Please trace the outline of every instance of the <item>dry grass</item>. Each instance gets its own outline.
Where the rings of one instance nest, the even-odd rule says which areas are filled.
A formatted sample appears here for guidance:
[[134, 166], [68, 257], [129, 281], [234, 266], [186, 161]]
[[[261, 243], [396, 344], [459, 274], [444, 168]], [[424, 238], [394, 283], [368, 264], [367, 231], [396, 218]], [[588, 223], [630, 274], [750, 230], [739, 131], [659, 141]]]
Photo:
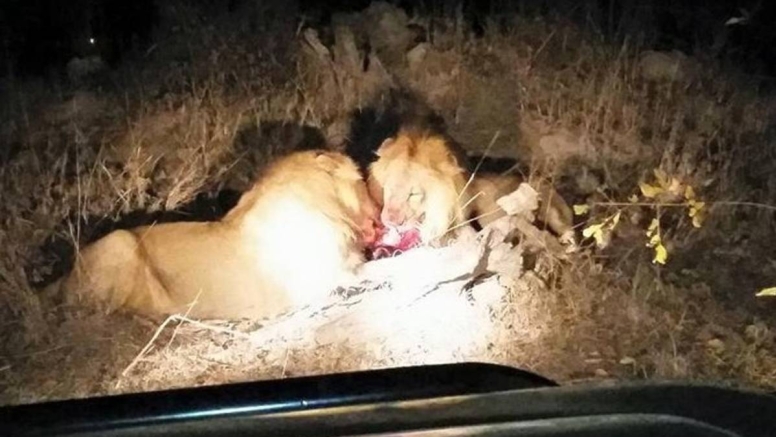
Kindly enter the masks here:
[[[638, 221], [622, 230], [608, 251], [578, 254], [571, 263], [558, 263], [540, 255], [536, 267], [512, 287], [507, 302], [494, 317], [494, 336], [486, 349], [471, 353], [419, 344], [400, 354], [375, 347], [364, 349], [344, 341], [333, 346], [265, 350], [233, 332], [252, 332], [257, 327], [227, 324], [224, 330], [183, 322], [161, 331], [150, 349], [134, 362], [158, 327], [124, 314], [106, 316], [87, 310], [44, 307], [31, 284], [40, 281], [57, 263], [41, 248], [53, 233], [66, 241], [83, 243], [105, 232], [104, 222], [133, 211], [174, 210], [204, 192], [245, 188], [264, 163], [301, 139], [267, 127], [304, 124], [321, 129], [325, 138], [338, 147], [350, 115], [370, 102], [391, 82], [417, 91], [448, 121], [452, 135], [473, 151], [484, 149], [498, 131], [492, 155], [520, 157], [561, 183], [567, 196], [581, 202], [589, 194], [577, 182], [583, 169], [600, 175], [600, 194], [618, 202], [637, 192], [638, 182], [658, 167], [698, 188], [703, 200], [772, 203], [776, 197], [773, 120], [776, 107], [771, 97], [758, 95], [736, 76], [705, 60], [692, 82], [660, 85], [640, 79], [636, 66], [641, 46], [604, 46], [595, 35], [568, 23], [514, 18], [508, 32], [489, 31], [478, 41], [457, 33], [451, 20], [419, 63], [371, 60], [369, 70], [354, 68], [349, 47], [333, 47], [325, 64], [290, 26], [262, 21], [263, 9], [243, 11], [241, 21], [219, 14], [203, 25], [193, 12], [174, 4], [177, 34], [170, 30], [152, 56], [115, 72], [103, 88], [79, 93], [49, 84], [9, 82], [2, 84], [1, 142], [10, 146], [0, 169], [0, 295], [2, 403], [295, 375], [444, 360], [480, 359], [526, 367], [562, 381], [638, 378], [713, 380], [759, 387], [776, 387], [776, 356], [770, 303], [756, 302], [752, 293], [776, 276], [776, 264], [770, 244], [776, 235], [773, 210], [718, 205], [703, 228], [695, 231], [681, 214], [664, 213], [672, 259], [665, 269], [650, 265]], [[594, 213], [612, 213], [610, 206]]]

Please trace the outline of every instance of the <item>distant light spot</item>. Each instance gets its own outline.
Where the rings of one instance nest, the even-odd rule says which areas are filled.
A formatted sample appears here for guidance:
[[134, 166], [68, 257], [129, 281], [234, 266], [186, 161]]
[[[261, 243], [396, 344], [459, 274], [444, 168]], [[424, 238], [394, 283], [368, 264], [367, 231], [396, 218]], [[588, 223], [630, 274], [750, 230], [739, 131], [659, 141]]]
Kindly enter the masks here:
[[93, 45], [94, 43], [95, 45], [95, 39], [93, 38], [89, 38], [89, 43]]

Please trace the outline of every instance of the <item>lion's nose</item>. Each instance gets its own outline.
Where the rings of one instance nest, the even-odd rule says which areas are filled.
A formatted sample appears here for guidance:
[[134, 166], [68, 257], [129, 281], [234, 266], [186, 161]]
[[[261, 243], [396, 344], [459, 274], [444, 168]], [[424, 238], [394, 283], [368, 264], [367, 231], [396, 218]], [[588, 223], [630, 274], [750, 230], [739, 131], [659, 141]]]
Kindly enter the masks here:
[[400, 226], [404, 224], [406, 220], [405, 216], [399, 209], [391, 208], [385, 208], [381, 213], [381, 220], [385, 225], [396, 226]]

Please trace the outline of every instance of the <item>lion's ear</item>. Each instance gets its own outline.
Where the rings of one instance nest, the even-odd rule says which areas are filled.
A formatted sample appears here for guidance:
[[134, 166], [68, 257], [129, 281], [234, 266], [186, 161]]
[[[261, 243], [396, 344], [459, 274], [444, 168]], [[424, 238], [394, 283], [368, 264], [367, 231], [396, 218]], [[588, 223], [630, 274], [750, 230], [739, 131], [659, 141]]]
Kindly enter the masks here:
[[458, 164], [458, 158], [453, 154], [448, 154], [449, 160], [445, 160], [439, 163], [437, 168], [444, 174], [451, 175], [455, 175], [467, 172], [466, 170]]
[[450, 165], [460, 168], [461, 168], [458, 158], [454, 152], [453, 154], [450, 150], [447, 153]]
[[390, 137], [383, 141], [376, 151], [374, 152], [376, 156], [381, 157], [382, 157], [382, 153], [384, 149], [391, 145], [395, 140], [394, 138]]
[[320, 154], [315, 157], [316, 165], [320, 168], [328, 173], [333, 174], [343, 167], [343, 163], [335, 156], [330, 153], [326, 152]]
[[316, 165], [331, 175], [338, 179], [349, 180], [358, 180], [362, 179], [361, 175], [356, 166], [350, 162], [348, 158], [330, 153], [323, 153], [316, 156]]

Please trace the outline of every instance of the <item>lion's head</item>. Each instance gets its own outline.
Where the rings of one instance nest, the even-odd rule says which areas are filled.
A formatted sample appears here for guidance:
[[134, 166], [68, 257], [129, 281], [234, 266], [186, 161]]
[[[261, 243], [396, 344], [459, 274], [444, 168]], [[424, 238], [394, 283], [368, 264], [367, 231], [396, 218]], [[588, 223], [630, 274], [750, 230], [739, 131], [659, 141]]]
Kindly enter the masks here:
[[[262, 217], [273, 214], [279, 208], [300, 208], [306, 211], [314, 211], [324, 217], [327, 222], [338, 227], [343, 239], [364, 247], [370, 245], [378, 238], [379, 228], [379, 210], [374, 200], [370, 197], [364, 180], [356, 164], [347, 156], [341, 153], [322, 150], [309, 150], [291, 154], [275, 162], [252, 190], [246, 193], [235, 208], [225, 217], [226, 221], [241, 221], [243, 216], [254, 216], [259, 224], [267, 220]], [[305, 220], [310, 220], [314, 216], [303, 214]]]
[[441, 136], [409, 130], [402, 130], [396, 137], [385, 140], [376, 153], [379, 157], [369, 168], [368, 187], [372, 196], [382, 207], [381, 220], [386, 227], [399, 229], [401, 233], [417, 230], [422, 244], [438, 241], [449, 235], [449, 231], [465, 220], [469, 196], [464, 192], [467, 184], [467, 172], [452, 146]]
[[380, 231], [379, 208], [370, 195], [359, 169], [353, 160], [344, 154], [333, 152], [319, 152], [315, 158], [317, 165], [331, 175], [334, 181], [332, 185], [336, 191], [336, 197], [344, 208], [349, 214], [349, 218], [352, 222], [354, 227], [360, 232], [359, 239], [367, 246], [374, 244], [379, 237]]

